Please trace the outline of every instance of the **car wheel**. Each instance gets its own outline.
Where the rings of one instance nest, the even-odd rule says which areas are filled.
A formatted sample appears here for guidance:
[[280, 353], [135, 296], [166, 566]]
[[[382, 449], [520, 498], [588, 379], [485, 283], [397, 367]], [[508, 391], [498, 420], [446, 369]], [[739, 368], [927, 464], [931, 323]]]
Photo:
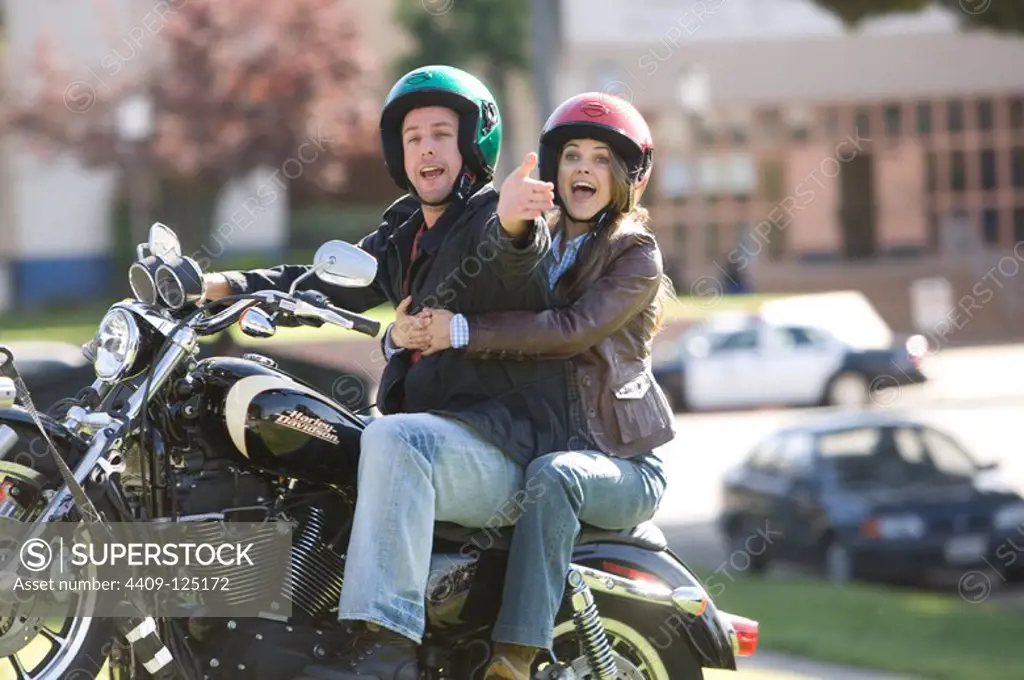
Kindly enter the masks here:
[[[725, 542], [728, 553], [726, 562], [735, 569], [757, 575], [763, 574], [768, 568], [770, 559], [767, 553], [769, 547], [761, 541], [755, 541], [756, 546], [751, 544], [751, 537], [759, 536], [756, 531], [746, 529], [741, 525], [735, 524], [726, 529]], [[760, 548], [760, 551], [755, 553], [755, 548]]]
[[853, 558], [848, 548], [833, 540], [826, 548], [825, 555], [825, 576], [829, 582], [837, 584], [844, 584], [853, 580], [854, 575]]
[[868, 404], [870, 396], [870, 386], [866, 377], [862, 374], [851, 371], [846, 371], [836, 376], [831, 382], [828, 389], [827, 401], [829, 405], [847, 408], [859, 408]]

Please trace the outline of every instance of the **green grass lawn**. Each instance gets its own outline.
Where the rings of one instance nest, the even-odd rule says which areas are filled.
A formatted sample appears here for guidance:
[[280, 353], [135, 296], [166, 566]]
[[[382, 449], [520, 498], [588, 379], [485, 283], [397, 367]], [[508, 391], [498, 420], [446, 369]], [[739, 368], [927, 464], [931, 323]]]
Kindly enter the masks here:
[[1019, 680], [1024, 677], [1024, 618], [1021, 613], [989, 604], [968, 604], [955, 595], [927, 593], [857, 584], [841, 587], [811, 580], [765, 579], [736, 576], [735, 583], [728, 575], [706, 575], [705, 581], [719, 608], [760, 621], [759, 648], [788, 653], [805, 658], [941, 680]]
[[[115, 300], [87, 304], [72, 308], [63, 308], [31, 313], [13, 313], [0, 316], [0, 342], [31, 341], [59, 341], [80, 344], [90, 339], [105, 311]], [[753, 309], [763, 302], [780, 297], [776, 295], [750, 295], [721, 298], [712, 305], [699, 298], [681, 297], [666, 310], [666, 321], [685, 319], [698, 319], [715, 312]], [[326, 326], [319, 329], [306, 328], [290, 329], [280, 329], [277, 335], [268, 341], [274, 343], [297, 343], [311, 341], [329, 341], [362, 338], [366, 336], [341, 329]], [[386, 324], [394, 319], [394, 310], [389, 306], [381, 306], [365, 314]], [[235, 334], [241, 345], [249, 340], [236, 331]], [[258, 340], [261, 345], [269, 340]]]

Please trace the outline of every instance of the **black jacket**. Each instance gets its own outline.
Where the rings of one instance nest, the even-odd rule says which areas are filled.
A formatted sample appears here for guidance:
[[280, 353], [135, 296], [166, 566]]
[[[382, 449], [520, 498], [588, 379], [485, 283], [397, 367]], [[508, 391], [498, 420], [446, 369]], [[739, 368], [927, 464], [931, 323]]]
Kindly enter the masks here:
[[[479, 359], [458, 348], [428, 356], [413, 365], [409, 352], [399, 352], [385, 365], [378, 394], [378, 406], [384, 414], [400, 412], [432, 412], [458, 418], [524, 465], [536, 456], [569, 447], [567, 361], [553, 360]], [[546, 273], [538, 264], [550, 246], [549, 229], [539, 219], [522, 243], [515, 243], [505, 233], [496, 216], [498, 192], [488, 184], [463, 204], [450, 207], [432, 228], [421, 236], [412, 276], [410, 314], [428, 306], [468, 315], [511, 310], [542, 310], [551, 305]], [[362, 239], [359, 246], [378, 260], [376, 281], [366, 289], [335, 288], [312, 275], [299, 286], [325, 292], [337, 306], [359, 313], [388, 302], [396, 306], [405, 296], [403, 284], [416, 233], [423, 221], [418, 202], [406, 195], [386, 210], [379, 228]], [[311, 268], [303, 265], [284, 265], [270, 269], [226, 273], [235, 293], [268, 289], [287, 290], [293, 281]]]

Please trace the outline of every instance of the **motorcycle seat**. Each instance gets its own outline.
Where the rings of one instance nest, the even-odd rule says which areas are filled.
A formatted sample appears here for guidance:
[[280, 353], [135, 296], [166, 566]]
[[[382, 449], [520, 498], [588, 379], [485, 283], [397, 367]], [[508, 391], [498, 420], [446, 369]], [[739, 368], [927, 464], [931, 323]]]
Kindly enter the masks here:
[[[630, 545], [646, 550], [659, 551], [667, 549], [667, 541], [661, 529], [649, 520], [634, 527], [623, 530], [609, 530], [583, 524], [575, 545], [582, 545], [603, 542]], [[482, 550], [508, 550], [515, 526], [507, 526], [494, 529], [490, 528], [472, 528], [449, 522], [436, 522], [433, 536], [446, 542], [462, 544]]]

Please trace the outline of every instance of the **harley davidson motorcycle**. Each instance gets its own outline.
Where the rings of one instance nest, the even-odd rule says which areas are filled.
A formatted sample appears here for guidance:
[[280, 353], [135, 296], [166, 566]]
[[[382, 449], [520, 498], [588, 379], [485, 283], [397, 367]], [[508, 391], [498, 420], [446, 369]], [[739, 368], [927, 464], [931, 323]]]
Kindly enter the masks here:
[[[91, 616], [85, 596], [70, 601], [64, 620], [14, 614], [0, 618], [0, 665], [6, 662], [19, 678], [57, 680], [94, 678], [106, 662], [113, 678], [294, 678], [308, 664], [325, 662], [344, 647], [351, 633], [336, 617], [357, 490], [356, 476], [363, 419], [331, 398], [276, 368], [275, 362], [259, 355], [198, 358], [199, 339], [238, 325], [250, 337], [266, 338], [280, 326], [329, 324], [376, 337], [380, 322], [331, 306], [322, 295], [310, 291], [258, 292], [203, 304], [202, 270], [182, 250], [174, 232], [157, 222], [128, 274], [134, 297], [113, 304], [101, 321], [94, 339], [82, 347], [98, 377], [91, 386], [40, 414], [18, 377], [15, 356], [0, 347], [0, 431], [0, 517], [36, 527], [49, 522], [166, 521], [215, 526], [231, 521], [290, 522], [295, 529], [289, 556], [291, 569], [283, 591], [292, 615], [243, 618], [176, 618]], [[556, 627], [553, 653], [538, 661], [536, 679], [698, 680], [704, 668], [735, 669], [737, 657], [755, 652], [758, 623], [719, 610], [694, 574], [672, 553], [658, 527], [649, 523], [618, 533], [585, 526], [580, 535]], [[428, 630], [420, 653], [425, 680], [479, 680], [490, 656], [489, 630], [497, 615], [511, 529], [480, 529], [438, 523], [435, 531], [433, 572], [427, 594]], [[310, 273], [336, 286], [365, 287], [375, 278], [376, 260], [353, 245], [331, 240], [317, 251]]]

